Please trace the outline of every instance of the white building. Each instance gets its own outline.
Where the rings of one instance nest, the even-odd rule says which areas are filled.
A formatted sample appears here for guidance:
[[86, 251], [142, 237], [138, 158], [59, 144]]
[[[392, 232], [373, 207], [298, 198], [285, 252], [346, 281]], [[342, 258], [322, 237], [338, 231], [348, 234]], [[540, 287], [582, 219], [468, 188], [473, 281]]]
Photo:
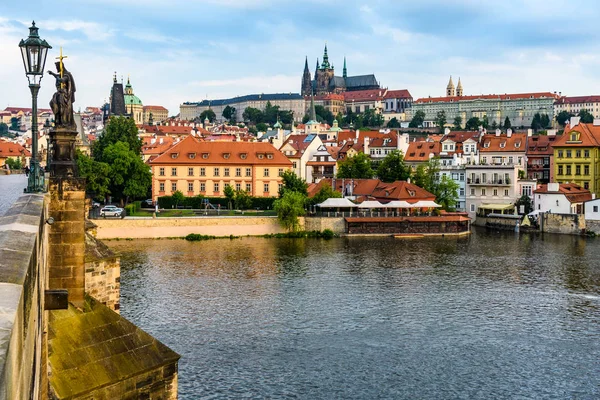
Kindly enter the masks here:
[[466, 208], [470, 218], [475, 219], [478, 213], [495, 212], [511, 209], [520, 195], [521, 189], [518, 183], [519, 169], [516, 165], [465, 165], [466, 181]]
[[312, 175], [313, 171], [312, 167], [308, 167], [307, 164], [319, 150], [323, 143], [317, 134], [293, 134], [288, 136], [284, 143], [279, 150], [292, 162], [293, 166], [292, 170], [296, 173], [297, 176], [303, 179], [307, 182], [313, 182], [313, 178]]
[[583, 204], [592, 199], [591, 191], [573, 183], [550, 183], [542, 185], [539, 189], [534, 191], [534, 209], [543, 212], [549, 212], [555, 214], [583, 214]]
[[576, 115], [582, 110], [586, 110], [592, 114], [596, 118], [600, 118], [600, 95], [592, 95], [588, 96], [576, 96], [566, 97], [568, 96], [560, 97], [554, 104], [554, 114], [557, 115], [563, 111]]

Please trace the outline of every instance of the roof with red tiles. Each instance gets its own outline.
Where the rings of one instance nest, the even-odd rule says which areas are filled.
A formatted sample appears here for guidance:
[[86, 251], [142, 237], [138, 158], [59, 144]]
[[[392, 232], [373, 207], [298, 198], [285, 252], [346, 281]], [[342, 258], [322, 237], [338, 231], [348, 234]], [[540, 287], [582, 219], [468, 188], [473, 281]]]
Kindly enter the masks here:
[[388, 90], [384, 96], [384, 99], [403, 99], [407, 98], [412, 99], [412, 96], [407, 89], [402, 89], [400, 90]]
[[[15, 107], [7, 107], [3, 110], [10, 112], [14, 114], [21, 112], [26, 113], [31, 113], [32, 109], [31, 108]], [[38, 108], [38, 114], [41, 113], [52, 113], [52, 109]]]
[[544, 156], [553, 155], [553, 150], [552, 145], [556, 140], [558, 136], [552, 135], [553, 136], [545, 135], [534, 135], [527, 138], [527, 155], [530, 156], [536, 156], [534, 155]]
[[572, 104], [591, 103], [595, 103], [600, 102], [600, 95], [590, 95], [586, 96], [564, 96], [559, 98], [555, 103], [556, 104]]
[[435, 97], [430, 97], [417, 99], [414, 103], [420, 104], [444, 102], [454, 102], [476, 100], [496, 100], [500, 101], [524, 99], [529, 99], [552, 98], [557, 99], [559, 96], [550, 92], [539, 92], [535, 93], [528, 93], [506, 94], [473, 95], [469, 96], [457, 96]]
[[344, 99], [347, 102], [358, 101], [356, 102], [365, 101], [371, 101], [382, 100], [385, 93], [385, 89], [374, 89], [370, 90], [347, 91], [343, 93]]
[[435, 142], [430, 142], [423, 141], [419, 142], [411, 142], [409, 145], [405, 155], [404, 160], [408, 162], [427, 162], [431, 158], [439, 155], [441, 151], [441, 144], [439, 141]]
[[439, 140], [442, 142], [448, 141], [452, 141], [456, 143], [462, 143], [467, 140], [471, 139], [475, 141], [478, 141], [480, 133], [479, 131], [452, 131], [444, 136]]
[[239, 165], [248, 164], [271, 165], [278, 165], [291, 166], [292, 164], [285, 156], [269, 143], [263, 142], [200, 142], [191, 135], [186, 137], [178, 143], [173, 146], [164, 153], [153, 160], [149, 163], [156, 165], [164, 165], [225, 164]]
[[534, 190], [534, 193], [539, 194], [563, 194], [567, 198], [570, 203], [578, 203], [587, 201], [592, 200], [592, 195], [590, 191], [574, 183], [560, 183], [558, 191], [548, 191], [548, 184], [542, 184], [538, 189]]
[[[592, 124], [580, 123], [572, 128], [566, 126], [563, 135], [557, 137], [557, 138], [552, 145], [554, 147], [593, 147], [600, 146], [600, 127]], [[572, 140], [572, 133], [579, 133], [577, 140]]]
[[0, 141], [0, 157], [4, 158], [11, 157], [18, 157], [22, 156], [31, 157], [31, 152], [21, 145], [17, 143], [8, 142]]
[[[344, 141], [348, 142], [349, 141], [356, 141], [356, 131], [340, 131], [337, 136], [337, 142], [340, 147]], [[358, 142], [364, 142], [364, 137], [374, 138], [379, 137], [383, 137], [387, 134], [382, 133], [378, 131], [362, 130], [358, 130], [359, 133], [358, 138]]]
[[385, 183], [377, 179], [342, 179], [338, 178], [334, 179], [326, 178], [315, 184], [309, 185], [308, 191], [310, 197], [314, 196], [320, 189], [326, 183], [341, 194], [348, 184], [353, 185], [352, 195], [366, 199], [385, 201], [400, 200], [404, 200], [411, 203], [421, 200], [430, 200], [435, 201], [435, 195], [413, 184], [406, 181], [398, 181], [389, 183]]
[[494, 133], [486, 134], [482, 137], [479, 148], [480, 153], [493, 152], [527, 152], [527, 133], [512, 133], [510, 137], [506, 134], [502, 133], [498, 136]]
[[168, 111], [165, 107], [157, 105], [147, 105], [142, 108], [145, 110], [151, 110], [164, 111]]

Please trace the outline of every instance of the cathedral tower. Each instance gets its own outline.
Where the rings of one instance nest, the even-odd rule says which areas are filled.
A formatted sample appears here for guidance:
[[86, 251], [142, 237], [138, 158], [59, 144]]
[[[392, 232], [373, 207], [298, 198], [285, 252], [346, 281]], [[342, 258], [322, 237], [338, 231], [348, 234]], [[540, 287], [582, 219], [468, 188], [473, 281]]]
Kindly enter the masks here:
[[459, 79], [456, 90], [456, 96], [462, 97], [463, 95], [463, 88], [461, 83], [460, 76]]
[[455, 87], [452, 80], [452, 78], [450, 75], [450, 79], [446, 89], [446, 96], [450, 97], [454, 97], [455, 95]]
[[346, 57], [344, 56], [343, 73], [343, 78], [346, 79], [347, 77], [347, 72], [346, 61]]
[[321, 65], [318, 69], [316, 73], [315, 79], [316, 83], [316, 89], [317, 95], [321, 95], [329, 93], [329, 86], [330, 82], [334, 77], [334, 67], [329, 63], [327, 49], [327, 45], [325, 45], [323, 59]]
[[312, 80], [311, 75], [309, 70], [307, 58], [305, 60], [305, 65], [302, 79], [301, 88], [301, 92], [302, 96], [307, 96], [311, 94], [312, 88]]

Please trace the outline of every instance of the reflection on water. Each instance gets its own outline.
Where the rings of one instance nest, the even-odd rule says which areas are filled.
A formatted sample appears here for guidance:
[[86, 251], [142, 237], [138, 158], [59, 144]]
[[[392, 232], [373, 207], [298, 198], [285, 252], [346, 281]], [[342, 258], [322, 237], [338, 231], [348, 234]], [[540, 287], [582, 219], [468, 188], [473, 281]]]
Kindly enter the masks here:
[[166, 240], [112, 241], [110, 246], [122, 253], [122, 314], [182, 354], [180, 365], [180, 397], [185, 399], [208, 398], [299, 398], [312, 399], [351, 398], [599, 398], [600, 341], [600, 241], [567, 236], [520, 235], [509, 232], [476, 231], [471, 237], [458, 239], [401, 240], [390, 238], [349, 238], [332, 240], [243, 238], [192, 242]]

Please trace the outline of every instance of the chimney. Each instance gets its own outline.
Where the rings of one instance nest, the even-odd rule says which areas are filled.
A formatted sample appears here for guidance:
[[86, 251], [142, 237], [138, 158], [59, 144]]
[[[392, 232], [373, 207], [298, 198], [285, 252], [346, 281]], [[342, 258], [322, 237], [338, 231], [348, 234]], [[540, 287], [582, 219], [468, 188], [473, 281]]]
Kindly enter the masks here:
[[356, 141], [358, 140], [360, 131], [358, 128], [355, 132], [355, 137]]
[[593, 121], [593, 125], [596, 126], [600, 126], [600, 119], [596, 119], [596, 117]]
[[495, 134], [496, 137], [499, 137], [501, 133], [501, 130], [500, 129], [496, 129]]
[[573, 128], [577, 125], [578, 125], [580, 121], [580, 117], [572, 117], [571, 116], [569, 125], [572, 129]]
[[558, 192], [559, 190], [559, 183], [555, 183], [555, 182], [553, 183], [548, 183], [547, 188], [548, 191], [551, 192]]
[[555, 136], [557, 132], [557, 130], [555, 129], [549, 129], [547, 132], [547, 136]]
[[444, 134], [447, 135], [450, 133], [450, 128], [446, 127], [444, 130]]
[[364, 139], [364, 154], [369, 155], [369, 139], [370, 138], [366, 137]]
[[530, 127], [527, 131], [527, 136], [530, 137], [533, 135], [533, 131]]
[[513, 129], [509, 128], [507, 130], [507, 136], [509, 139], [512, 135], [512, 130]]
[[399, 150], [400, 150], [400, 131], [397, 131], [397, 142], [396, 149]]
[[159, 144], [162, 144], [163, 142], [163, 138], [161, 138], [163, 137], [159, 138]]

